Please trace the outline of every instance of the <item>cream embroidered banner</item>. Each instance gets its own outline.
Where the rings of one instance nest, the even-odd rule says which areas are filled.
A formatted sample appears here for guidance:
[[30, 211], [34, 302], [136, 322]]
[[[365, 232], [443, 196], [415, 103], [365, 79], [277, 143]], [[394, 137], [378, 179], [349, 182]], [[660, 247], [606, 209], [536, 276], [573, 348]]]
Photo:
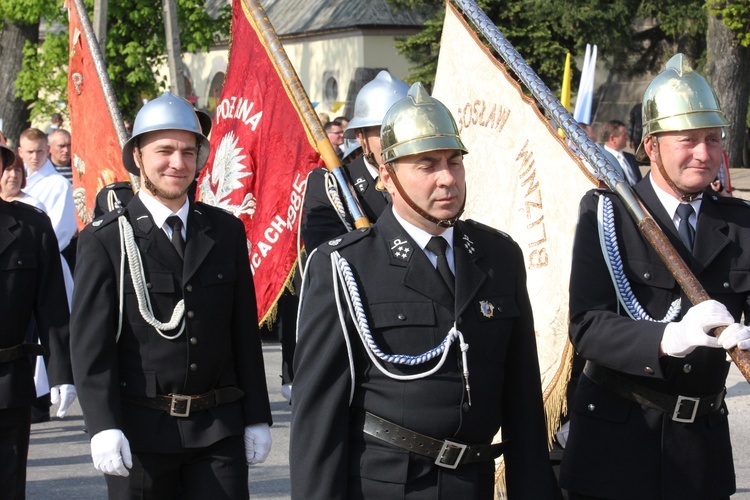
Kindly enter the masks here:
[[580, 199], [586, 191], [595, 186], [594, 180], [530, 98], [526, 97], [502, 64], [495, 59], [456, 9], [448, 1], [442, 36], [434, 96], [448, 106], [456, 119], [462, 139], [470, 152], [465, 158], [468, 197], [465, 218], [471, 218], [508, 233], [523, 249], [527, 266], [528, 288], [533, 308], [546, 410], [551, 436], [557, 428], [565, 402], [565, 388], [569, 377], [572, 348], [568, 342], [568, 286], [573, 238]]

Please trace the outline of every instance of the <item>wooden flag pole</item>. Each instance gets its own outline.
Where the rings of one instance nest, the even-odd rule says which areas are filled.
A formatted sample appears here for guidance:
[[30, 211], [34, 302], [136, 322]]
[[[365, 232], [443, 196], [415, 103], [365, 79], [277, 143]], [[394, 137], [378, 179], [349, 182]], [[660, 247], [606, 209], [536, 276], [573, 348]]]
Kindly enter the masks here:
[[[692, 303], [696, 304], [711, 299], [708, 294], [639, 199], [631, 187], [607, 160], [598, 147], [586, 134], [571, 115], [493, 23], [473, 0], [453, 0], [487, 40], [558, 124], [596, 170], [607, 186], [620, 197], [632, 218], [636, 221], [638, 228], [652, 246]], [[728, 352], [745, 378], [750, 382], [750, 352], [733, 347]], [[724, 326], [711, 331], [716, 337], [723, 331]]]
[[298, 76], [285, 51], [259, 0], [242, 0], [248, 9], [262, 39], [269, 52], [269, 56], [279, 70], [282, 81], [295, 106], [299, 111], [306, 128], [316, 142], [317, 149], [324, 161], [327, 169], [335, 176], [336, 180], [343, 189], [344, 200], [357, 228], [368, 227], [370, 223], [358, 203], [352, 187], [343, 175], [342, 166], [300, 81]]

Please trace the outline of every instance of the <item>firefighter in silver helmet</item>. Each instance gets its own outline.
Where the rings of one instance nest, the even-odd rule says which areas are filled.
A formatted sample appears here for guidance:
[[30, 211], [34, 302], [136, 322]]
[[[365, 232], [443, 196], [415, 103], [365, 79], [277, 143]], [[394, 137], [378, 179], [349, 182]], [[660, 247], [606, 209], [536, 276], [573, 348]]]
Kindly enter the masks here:
[[[570, 339], [586, 364], [570, 405], [570, 429], [561, 467], [560, 484], [573, 498], [727, 499], [735, 490], [734, 467], [724, 395], [729, 366], [724, 349], [750, 347], [750, 329], [738, 322], [750, 312], [750, 256], [745, 249], [750, 237], [750, 208], [743, 201], [701, 193], [715, 177], [722, 158], [722, 130], [727, 124], [715, 93], [704, 77], [692, 70], [684, 55], [678, 54], [670, 59], [665, 70], [653, 79], [643, 97], [644, 136], [637, 152], [639, 160], [651, 160], [651, 172], [633, 188], [646, 208], [712, 299], [692, 305], [654, 249], [645, 239], [617, 196], [596, 189], [583, 197], [575, 238], [570, 286]], [[717, 339], [710, 332], [715, 327], [726, 327]]]
[[[417, 83], [387, 112], [382, 125], [383, 163], [379, 173], [393, 201], [372, 227], [349, 232], [318, 247], [310, 256], [301, 289], [291, 426], [290, 459], [292, 498], [307, 499], [455, 498], [494, 499], [495, 458], [503, 454], [506, 466], [505, 480], [510, 498], [553, 499], [556, 489], [549, 460], [534, 329], [521, 250], [509, 236], [475, 222], [458, 220], [465, 198], [463, 155], [467, 152], [448, 109]], [[491, 444], [501, 426], [503, 444]]]
[[91, 453], [95, 468], [104, 473], [111, 498], [172, 498], [176, 496], [202, 498], [247, 498], [248, 465], [264, 461], [272, 445], [269, 427], [271, 420], [257, 320], [256, 304], [243, 223], [224, 211], [188, 198], [188, 189], [209, 155], [209, 144], [191, 103], [168, 92], [146, 104], [136, 116], [133, 136], [123, 147], [123, 162], [129, 172], [142, 176], [142, 188], [124, 208], [118, 208], [93, 221], [80, 235], [78, 249], [81, 265], [77, 266], [71, 316], [71, 352], [81, 405], [91, 440]]
[[[378, 170], [381, 163], [380, 129], [383, 118], [390, 107], [405, 96], [408, 89], [407, 85], [384, 70], [379, 73], [376, 78], [364, 85], [357, 95], [355, 102], [354, 114], [344, 133], [344, 137], [350, 140], [357, 139], [362, 147], [362, 155], [343, 168], [345, 178], [353, 188], [358, 202], [370, 222], [374, 223], [385, 208], [388, 201], [383, 191], [378, 189]], [[301, 235], [306, 248], [310, 251], [319, 245], [348, 231], [354, 227], [353, 221], [349, 213], [345, 211], [344, 196], [334, 177], [324, 169], [317, 169], [310, 174], [306, 189], [301, 226]]]

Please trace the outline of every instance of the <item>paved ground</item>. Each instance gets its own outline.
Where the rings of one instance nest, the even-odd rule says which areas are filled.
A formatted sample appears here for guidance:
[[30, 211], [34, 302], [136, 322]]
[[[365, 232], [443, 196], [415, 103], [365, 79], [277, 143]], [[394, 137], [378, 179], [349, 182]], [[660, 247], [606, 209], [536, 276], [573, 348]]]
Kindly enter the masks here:
[[[80, 409], [76, 401], [68, 415], [62, 420], [54, 418], [49, 423], [32, 425], [27, 484], [27, 498], [32, 499], [106, 499], [106, 487], [103, 477], [92, 466], [89, 451], [89, 438], [85, 431]], [[288, 443], [289, 439], [290, 407], [279, 393], [281, 353], [280, 344], [268, 343], [263, 347], [274, 422], [272, 433], [274, 441], [272, 451], [266, 463], [250, 468], [250, 497], [261, 499], [289, 499]], [[732, 368], [728, 382], [728, 402], [734, 447], [738, 490], [733, 500], [750, 500], [750, 451], [747, 446], [750, 440], [750, 386], [736, 368]]]

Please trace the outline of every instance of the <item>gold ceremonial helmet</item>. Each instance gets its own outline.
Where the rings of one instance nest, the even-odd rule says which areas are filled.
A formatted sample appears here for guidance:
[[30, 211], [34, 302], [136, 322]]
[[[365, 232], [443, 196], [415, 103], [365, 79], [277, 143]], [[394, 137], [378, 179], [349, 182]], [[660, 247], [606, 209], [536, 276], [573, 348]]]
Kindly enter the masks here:
[[667, 62], [665, 70], [654, 78], [644, 93], [642, 108], [643, 122], [643, 135], [636, 154], [637, 159], [642, 162], [648, 161], [643, 142], [647, 136], [661, 132], [678, 131], [717, 127], [724, 127], [729, 124], [720, 108], [717, 95], [704, 77], [692, 69], [685, 55], [678, 53]]
[[448, 108], [438, 100], [430, 96], [421, 83], [417, 82], [412, 85], [406, 96], [395, 103], [387, 112], [383, 120], [381, 132], [382, 156], [384, 163], [389, 163], [399, 158], [414, 154], [438, 150], [459, 150], [467, 155], [468, 151], [460, 139], [457, 126]]

